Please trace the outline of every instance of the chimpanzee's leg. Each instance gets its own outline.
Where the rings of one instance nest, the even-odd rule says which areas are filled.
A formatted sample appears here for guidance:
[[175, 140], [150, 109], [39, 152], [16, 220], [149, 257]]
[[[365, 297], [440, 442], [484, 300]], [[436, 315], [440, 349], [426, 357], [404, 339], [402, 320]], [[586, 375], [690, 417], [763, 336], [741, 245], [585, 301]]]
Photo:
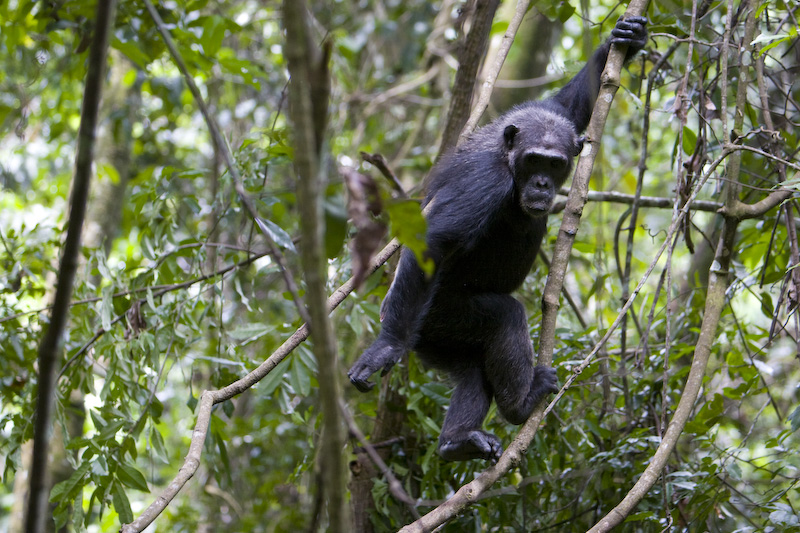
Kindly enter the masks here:
[[439, 440], [439, 455], [446, 460], [457, 461], [473, 459], [485, 459], [496, 463], [502, 452], [502, 445], [497, 437], [480, 429], [491, 402], [491, 391], [480, 367], [472, 367], [464, 371], [452, 395]]
[[501, 414], [512, 424], [523, 424], [534, 408], [546, 395], [558, 391], [555, 369], [541, 366], [533, 367], [533, 347], [529, 336], [526, 316], [522, 304], [509, 295], [484, 294], [476, 297], [482, 313], [493, 320], [486, 319], [486, 336], [484, 372], [493, 390], [496, 403]]
[[[500, 413], [511, 423], [520, 424], [524, 422], [538, 402], [549, 393], [557, 391], [555, 369], [533, 366], [533, 351], [523, 306], [510, 295], [491, 293], [461, 293], [448, 295], [447, 301], [435, 301], [421, 331], [422, 340], [431, 339], [440, 345], [467, 346], [481, 354], [484, 375], [494, 396]], [[421, 353], [422, 357], [437, 366], [459, 370], [465, 366], [461, 355], [450, 355], [444, 360], [444, 353], [460, 354], [460, 349], [440, 350], [433, 358]]]
[[[533, 366], [533, 352], [523, 306], [510, 295], [490, 293], [451, 293], [446, 300], [435, 301], [422, 327], [418, 353], [427, 362], [444, 369], [450, 369], [460, 380], [454, 392], [440, 439], [440, 454], [447, 459], [498, 458], [501, 449], [496, 437], [479, 429], [493, 395], [501, 414], [511, 423], [522, 424], [538, 402], [549, 393], [557, 391], [555, 369]], [[435, 344], [439, 349], [425, 350]]]

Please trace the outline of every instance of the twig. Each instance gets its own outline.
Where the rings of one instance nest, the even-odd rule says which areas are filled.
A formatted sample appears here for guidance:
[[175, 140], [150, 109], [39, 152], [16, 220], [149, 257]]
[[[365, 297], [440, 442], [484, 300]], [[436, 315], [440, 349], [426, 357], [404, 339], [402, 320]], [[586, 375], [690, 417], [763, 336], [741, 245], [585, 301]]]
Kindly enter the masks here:
[[360, 430], [344, 402], [340, 397], [339, 402], [339, 408], [347, 424], [349, 432], [361, 443], [363, 449], [369, 457], [372, 462], [379, 468], [385, 477], [388, 483], [390, 493], [399, 501], [405, 504], [414, 518], [418, 519], [420, 516], [416, 508], [416, 501], [406, 493], [401, 484], [390, 469], [377, 452], [374, 446], [367, 441], [365, 435]]
[[[309, 337], [309, 330], [306, 324], [299, 328], [257, 368], [238, 380], [219, 390], [206, 390], [201, 395], [197, 410], [197, 421], [192, 436], [189, 451], [179, 472], [166, 488], [162, 492], [133, 522], [122, 526], [121, 533], [139, 533], [155, 520], [158, 516], [175, 497], [194, 474], [199, 466], [210, 419], [211, 408], [216, 404], [226, 401], [249, 389], [264, 378], [298, 346]], [[394, 239], [380, 252], [374, 256], [370, 264], [368, 276], [378, 270], [401, 246], [398, 240]], [[327, 308], [329, 313], [341, 304], [354, 290], [353, 277], [334, 291], [327, 301]]]
[[257, 211], [245, 189], [229, 145], [223, 136], [215, 119], [211, 114], [198, 88], [162, 19], [150, 0], [143, 0], [145, 5], [165, 43], [173, 60], [181, 73], [206, 122], [213, 142], [222, 155], [240, 200], [265, 238], [272, 254], [281, 272], [285, 282], [301, 317], [305, 322], [309, 322], [308, 313], [299, 296], [299, 290], [291, 272], [287, 267], [285, 258], [277, 245], [261, 221]]
[[97, 2], [94, 34], [89, 53], [87, 74], [82, 104], [75, 169], [70, 202], [70, 210], [66, 236], [59, 267], [58, 277], [50, 320], [39, 347], [38, 358], [38, 393], [37, 397], [27, 510], [25, 520], [26, 533], [39, 533], [45, 530], [45, 521], [52, 515], [47, 511], [48, 499], [48, 455], [56, 379], [60, 355], [63, 349], [63, 335], [68, 319], [74, 279], [77, 268], [81, 245], [81, 235], [88, 199], [91, 180], [97, 124], [106, 64], [108, 41], [115, 14], [116, 1]]
[[434, 79], [439, 73], [441, 67], [441, 63], [436, 63], [423, 74], [408, 81], [400, 83], [392, 87], [369, 99], [369, 102], [364, 109], [363, 115], [368, 117], [381, 105], [389, 100], [414, 89]]
[[381, 172], [383, 176], [387, 178], [392, 185], [394, 190], [403, 198], [407, 198], [407, 195], [402, 185], [394, 172], [392, 171], [383, 155], [379, 154], [380, 153], [370, 154], [362, 151], [360, 154], [363, 160], [373, 165]]

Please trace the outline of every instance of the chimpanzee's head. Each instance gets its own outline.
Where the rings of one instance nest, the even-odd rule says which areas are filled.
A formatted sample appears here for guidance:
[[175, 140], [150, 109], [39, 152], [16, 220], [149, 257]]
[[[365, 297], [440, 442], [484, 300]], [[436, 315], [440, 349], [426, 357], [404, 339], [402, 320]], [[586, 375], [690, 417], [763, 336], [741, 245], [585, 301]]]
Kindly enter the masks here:
[[509, 115], [507, 124], [503, 130], [504, 144], [508, 164], [514, 180], [516, 197], [523, 211], [533, 217], [547, 216], [557, 191], [563, 185], [572, 169], [573, 158], [581, 152], [583, 145], [583, 138], [578, 136], [572, 123], [561, 115], [539, 107], [527, 107]]

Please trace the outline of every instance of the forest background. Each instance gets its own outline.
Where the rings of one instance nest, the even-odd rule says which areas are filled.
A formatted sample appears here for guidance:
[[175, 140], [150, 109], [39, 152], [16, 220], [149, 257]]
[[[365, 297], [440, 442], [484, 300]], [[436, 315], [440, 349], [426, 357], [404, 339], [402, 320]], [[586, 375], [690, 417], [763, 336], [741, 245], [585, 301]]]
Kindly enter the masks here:
[[[451, 386], [412, 355], [365, 395], [347, 384], [345, 371], [379, 330], [379, 309], [397, 260], [384, 250], [368, 269], [369, 257], [393, 237], [420, 253], [426, 227], [419, 206], [425, 176], [443, 148], [454, 145], [469, 117], [484, 122], [524, 100], [548, 95], [578, 71], [627, 6], [611, 2], [537, 2], [380, 0], [305, 2], [126, 1], [110, 2], [5, 0], [0, 5], [0, 266], [0, 530], [23, 532], [27, 509], [45, 508], [38, 530], [140, 531], [153, 520], [155, 531], [386, 531], [395, 529], [461, 531], [601, 531], [625, 519], [624, 531], [800, 531], [798, 433], [800, 426], [800, 285], [797, 194], [800, 55], [796, 1], [665, 1], [637, 4], [649, 19], [649, 44], [624, 70], [606, 123], [589, 127], [594, 166], [580, 166], [571, 203], [557, 202], [543, 253], [517, 296], [526, 306], [532, 338], [544, 362], [553, 362], [564, 390], [520, 430], [491, 412], [486, 424], [509, 448], [498, 464], [443, 462], [434, 454]], [[85, 207], [80, 248], [72, 224]], [[338, 307], [327, 317], [326, 296]], [[318, 325], [308, 341], [307, 319]], [[351, 275], [366, 278], [354, 291]], [[603, 89], [614, 93], [613, 72]]]

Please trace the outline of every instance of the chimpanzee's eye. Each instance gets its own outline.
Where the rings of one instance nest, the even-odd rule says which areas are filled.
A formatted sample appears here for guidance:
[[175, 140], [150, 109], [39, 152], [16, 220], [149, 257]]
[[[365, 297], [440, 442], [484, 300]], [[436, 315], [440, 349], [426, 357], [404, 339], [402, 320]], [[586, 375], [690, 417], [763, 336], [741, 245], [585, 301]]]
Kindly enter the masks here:
[[563, 170], [566, 166], [566, 161], [560, 158], [550, 158], [549, 163], [550, 169], [554, 171], [559, 171]]

